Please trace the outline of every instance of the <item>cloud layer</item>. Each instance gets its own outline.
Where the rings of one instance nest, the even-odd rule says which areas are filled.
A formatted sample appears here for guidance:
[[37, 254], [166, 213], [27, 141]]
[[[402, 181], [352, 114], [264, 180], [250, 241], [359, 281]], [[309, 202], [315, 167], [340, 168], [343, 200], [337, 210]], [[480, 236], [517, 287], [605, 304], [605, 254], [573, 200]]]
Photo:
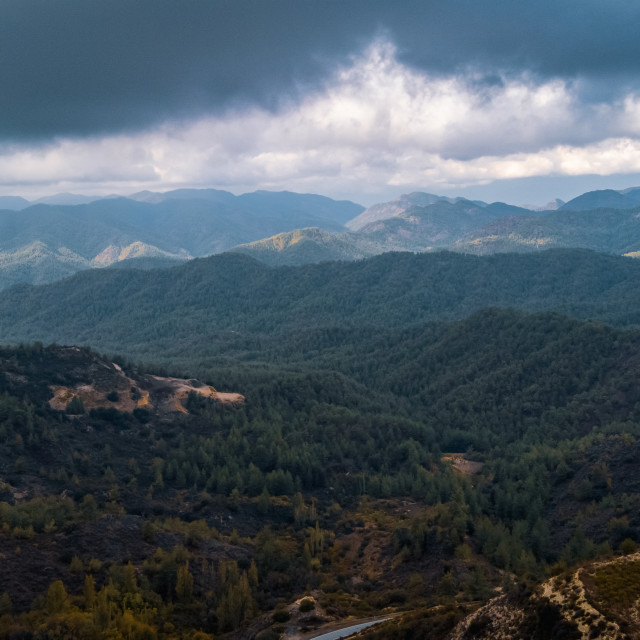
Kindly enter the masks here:
[[571, 82], [554, 79], [539, 80], [527, 74], [502, 78], [490, 85], [478, 83], [476, 74], [428, 75], [398, 62], [395, 46], [380, 39], [347, 65], [337, 70], [324, 88], [274, 110], [254, 106], [221, 114], [163, 124], [144, 132], [77, 138], [60, 138], [49, 144], [9, 146], [0, 155], [0, 175], [4, 184], [38, 185], [56, 183], [61, 188], [133, 189], [140, 187], [161, 188], [216, 185], [234, 190], [257, 187], [354, 194], [359, 191], [374, 192], [382, 186], [404, 189], [429, 185], [446, 189], [528, 176], [631, 173], [640, 171], [640, 97], [632, 92], [610, 103], [586, 103], [580, 100], [580, 87]]
[[618, 0], [541, 0], [533, 2], [458, 0], [407, 0], [393, 4], [383, 0], [269, 0], [185, 0], [182, 4], [167, 0], [69, 0], [62, 5], [45, 0], [5, 0], [0, 11], [0, 192], [38, 193], [64, 190], [129, 192], [141, 188], [165, 189], [180, 186], [214, 186], [238, 190], [261, 188], [313, 191], [355, 198], [396, 189], [426, 188], [445, 190], [522, 177], [640, 172], [640, 42], [634, 30], [640, 22], [640, 4]]
[[528, 72], [543, 78], [588, 79], [583, 98], [598, 101], [638, 83], [640, 68], [639, 3], [622, 0], [538, 0], [526, 3], [509, 0], [404, 0], [395, 4], [384, 0], [187, 0], [178, 3], [173, 0], [65, 0], [63, 4], [46, 0], [4, 0], [0, 14], [0, 136], [6, 139], [45, 138], [55, 135], [82, 135], [135, 129], [154, 125], [169, 118], [189, 118], [248, 104], [271, 109], [279, 107], [282, 96], [295, 99], [321, 86], [350, 55], [357, 54], [376, 37], [384, 36], [396, 45], [400, 61], [424, 73], [447, 76], [471, 69], [490, 82], [501, 75]]

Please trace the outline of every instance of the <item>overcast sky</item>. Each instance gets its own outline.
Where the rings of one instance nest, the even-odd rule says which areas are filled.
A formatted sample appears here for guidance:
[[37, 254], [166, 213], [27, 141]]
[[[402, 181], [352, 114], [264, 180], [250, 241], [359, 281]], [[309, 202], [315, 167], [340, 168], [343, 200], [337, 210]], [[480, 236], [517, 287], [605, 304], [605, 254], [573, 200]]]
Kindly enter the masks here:
[[215, 187], [237, 192], [264, 189], [319, 193], [369, 204], [415, 190], [539, 205], [556, 196], [566, 199], [590, 189], [640, 186], [640, 2], [630, 0], [207, 0], [1, 0], [0, 5], [0, 194], [31, 198], [62, 191], [92, 194], [129, 193], [145, 188], [159, 191], [180, 187]]

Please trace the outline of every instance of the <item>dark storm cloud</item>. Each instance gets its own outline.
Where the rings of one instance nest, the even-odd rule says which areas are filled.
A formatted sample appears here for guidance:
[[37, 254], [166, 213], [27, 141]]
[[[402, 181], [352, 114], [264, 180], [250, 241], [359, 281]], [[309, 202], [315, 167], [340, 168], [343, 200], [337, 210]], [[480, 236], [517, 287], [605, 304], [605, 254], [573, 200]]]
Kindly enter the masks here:
[[325, 82], [338, 64], [347, 64], [350, 54], [360, 53], [375, 37], [386, 37], [397, 46], [399, 61], [431, 73], [452, 73], [471, 68], [495, 83], [496, 74], [530, 72], [545, 77], [586, 78], [585, 96], [592, 100], [608, 99], [614, 90], [626, 88], [640, 69], [640, 43], [635, 32], [640, 21], [640, 4], [632, 0], [485, 1], [471, 0], [404, 1], [374, 0], [66, 0], [4, 0], [0, 5], [0, 137], [6, 140], [45, 139], [57, 135], [83, 135], [145, 128], [168, 118], [184, 118], [249, 104], [273, 109], [284, 99], [294, 99]]

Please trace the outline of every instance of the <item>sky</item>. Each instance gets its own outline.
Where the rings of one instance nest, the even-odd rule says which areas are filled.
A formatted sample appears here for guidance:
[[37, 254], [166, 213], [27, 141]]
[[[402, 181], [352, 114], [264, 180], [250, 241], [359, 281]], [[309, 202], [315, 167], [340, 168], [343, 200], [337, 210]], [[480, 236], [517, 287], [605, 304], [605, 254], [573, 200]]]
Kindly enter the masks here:
[[640, 186], [640, 2], [629, 0], [187, 0], [2, 0], [0, 7], [0, 195], [21, 195], [29, 199], [64, 191], [92, 195], [192, 187], [215, 187], [238, 193], [262, 189], [318, 193], [367, 205], [413, 191], [540, 205], [557, 196], [566, 200], [588, 190]]

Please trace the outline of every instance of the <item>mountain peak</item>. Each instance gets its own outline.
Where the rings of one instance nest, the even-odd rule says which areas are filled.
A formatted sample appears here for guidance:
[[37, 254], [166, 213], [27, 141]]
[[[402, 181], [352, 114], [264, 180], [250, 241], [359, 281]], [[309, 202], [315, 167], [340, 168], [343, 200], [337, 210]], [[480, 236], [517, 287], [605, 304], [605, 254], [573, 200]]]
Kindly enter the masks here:
[[570, 210], [583, 211], [603, 208], [620, 209], [629, 209], [639, 205], [639, 203], [631, 198], [611, 189], [598, 190], [585, 193], [567, 202], [559, 208], [563, 210]]

